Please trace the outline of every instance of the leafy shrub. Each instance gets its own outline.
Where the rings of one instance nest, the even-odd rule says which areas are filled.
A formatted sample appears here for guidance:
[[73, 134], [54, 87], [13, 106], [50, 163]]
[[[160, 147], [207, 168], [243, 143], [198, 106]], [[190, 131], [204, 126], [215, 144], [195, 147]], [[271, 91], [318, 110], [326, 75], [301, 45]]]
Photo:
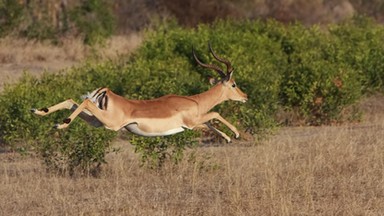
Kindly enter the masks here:
[[114, 149], [110, 147], [110, 143], [113, 137], [115, 137], [115, 133], [108, 131], [106, 131], [102, 128], [92, 128], [84, 123], [77, 123], [79, 124], [74, 124], [67, 130], [62, 130], [58, 131], [54, 129], [48, 129], [46, 132], [44, 137], [39, 137], [34, 144], [38, 153], [42, 157], [45, 164], [49, 170], [63, 174], [67, 173], [72, 176], [77, 173], [92, 175], [96, 175], [100, 172], [101, 164], [106, 163], [105, 158], [104, 160], [106, 154]]
[[28, 1], [24, 2], [18, 1], [0, 0], [0, 37], [12, 33], [31, 39], [44, 40], [51, 40], [55, 43], [62, 35], [72, 34], [84, 37], [84, 44], [94, 45], [102, 42], [114, 33], [116, 25], [116, 19], [112, 10], [112, 5], [109, 1], [103, 0], [83, 0], [74, 4], [60, 3], [60, 7], [58, 7], [59, 3], [48, 1]]
[[105, 153], [110, 150], [109, 143], [116, 133], [107, 130], [91, 128], [83, 123], [79, 124], [78, 119], [68, 130], [58, 131], [52, 128], [55, 122], [60, 122], [71, 113], [67, 111], [56, 112], [50, 115], [40, 118], [31, 114], [29, 110], [33, 107], [39, 108], [51, 105], [69, 98], [78, 99], [81, 94], [86, 92], [86, 85], [72, 81], [81, 77], [75, 71], [67, 75], [59, 76], [50, 74], [46, 74], [39, 80], [26, 74], [24, 76], [17, 85], [7, 86], [2, 93], [0, 98], [2, 115], [0, 117], [0, 128], [2, 140], [15, 149], [24, 150], [34, 150], [42, 157], [48, 169], [74, 174], [76, 170], [88, 173], [97, 171], [99, 164], [103, 163]]
[[198, 134], [193, 131], [187, 130], [187, 131], [172, 136], [160, 137], [149, 137], [132, 136], [129, 140], [131, 144], [135, 146], [135, 152], [141, 154], [141, 160], [142, 164], [148, 167], [153, 168], [157, 168], [161, 167], [164, 162], [168, 159], [170, 159], [177, 163], [183, 158], [183, 153], [186, 148], [191, 148], [196, 147], [198, 143], [196, 139]]
[[289, 33], [283, 39], [281, 45], [283, 50], [286, 55], [286, 67], [282, 69], [283, 77], [281, 84], [280, 98], [282, 105], [291, 109], [295, 109], [299, 111], [301, 116], [306, 119], [306, 122], [312, 125], [328, 124], [331, 122], [341, 120], [341, 114], [345, 107], [354, 103], [360, 97], [361, 91], [361, 86], [359, 73], [341, 59], [337, 59], [337, 53], [339, 49], [339, 44], [332, 41], [333, 39], [323, 33], [316, 27], [308, 29], [296, 24]]
[[362, 87], [364, 92], [371, 91], [384, 91], [384, 41], [383, 37], [384, 33], [384, 29], [382, 25], [375, 23], [372, 19], [361, 16], [357, 16], [352, 19], [345, 22], [339, 25], [330, 26], [330, 32], [335, 38], [336, 42], [339, 46], [338, 57], [343, 61], [361, 74], [361, 79]]
[[10, 33], [11, 33], [12, 29], [19, 25], [22, 15], [24, 11], [22, 6], [18, 1], [8, 0], [0, 0], [0, 37], [2, 37]]
[[54, 27], [45, 19], [41, 19], [43, 20], [33, 22], [29, 24], [26, 28], [20, 31], [20, 36], [25, 37], [29, 39], [35, 39], [41, 41], [45, 40], [49, 40], [56, 41], [58, 37]]
[[107, 38], [111, 36], [115, 29], [115, 18], [113, 15], [111, 4], [109, 1], [103, 0], [82, 0], [79, 6], [75, 7], [70, 13], [71, 15], [71, 19], [75, 24], [79, 32], [83, 35], [85, 44], [89, 44], [91, 45], [101, 43]]

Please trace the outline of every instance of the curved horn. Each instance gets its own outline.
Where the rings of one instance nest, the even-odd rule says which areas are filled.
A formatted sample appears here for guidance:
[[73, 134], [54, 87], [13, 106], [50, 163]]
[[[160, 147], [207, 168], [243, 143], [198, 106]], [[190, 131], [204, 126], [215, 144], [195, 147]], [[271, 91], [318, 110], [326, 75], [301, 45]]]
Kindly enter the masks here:
[[196, 61], [200, 66], [215, 70], [217, 72], [218, 72], [221, 77], [221, 78], [225, 78], [226, 76], [222, 70], [222, 69], [215, 65], [207, 64], [203, 63], [198, 59], [196, 55], [193, 47], [192, 46], [192, 50], [194, 58]]
[[211, 46], [211, 44], [209, 41], [209, 47], [210, 51], [216, 60], [217, 60], [225, 64], [227, 68], [227, 74], [232, 73], [233, 69], [233, 68], [230, 62], [229, 61], [229, 60], [222, 58], [218, 57], [213, 50]]

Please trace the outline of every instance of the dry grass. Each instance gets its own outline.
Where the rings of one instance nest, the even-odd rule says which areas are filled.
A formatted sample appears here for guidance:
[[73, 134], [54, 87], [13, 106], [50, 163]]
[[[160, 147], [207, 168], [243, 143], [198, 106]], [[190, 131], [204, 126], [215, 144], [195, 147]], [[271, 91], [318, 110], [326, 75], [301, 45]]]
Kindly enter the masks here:
[[141, 44], [142, 37], [138, 34], [132, 34], [128, 36], [114, 36], [106, 41], [106, 44], [100, 47], [93, 47], [85, 46], [80, 39], [62, 39], [62, 45], [56, 46], [48, 42], [38, 42], [25, 39], [5, 38], [0, 38], [0, 91], [3, 87], [4, 83], [8, 83], [13, 82], [19, 78], [25, 70], [34, 75], [38, 75], [45, 71], [53, 73], [69, 67], [77, 65], [89, 58], [108, 59], [112, 59], [118, 57], [119, 55], [129, 53]]
[[123, 151], [117, 154], [108, 155], [107, 163], [100, 178], [83, 177], [73, 178], [56, 176], [45, 172], [38, 159], [10, 153], [0, 155], [0, 215], [224, 215], [384, 215], [384, 127], [383, 118], [384, 96], [375, 96], [363, 101], [362, 108], [370, 113], [362, 123], [342, 126], [285, 128], [269, 139], [257, 145], [228, 144], [217, 147], [203, 147], [187, 153], [195, 155], [194, 163], [186, 160], [176, 166], [167, 163], [164, 168], [158, 171], [141, 168], [137, 158], [128, 143], [122, 140], [116, 141], [115, 145], [124, 146]]

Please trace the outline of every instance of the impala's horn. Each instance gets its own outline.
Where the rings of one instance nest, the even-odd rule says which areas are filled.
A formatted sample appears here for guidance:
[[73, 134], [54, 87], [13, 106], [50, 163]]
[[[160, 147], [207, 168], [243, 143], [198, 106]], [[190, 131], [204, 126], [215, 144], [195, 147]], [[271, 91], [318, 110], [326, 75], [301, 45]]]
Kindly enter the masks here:
[[231, 76], [229, 75], [233, 72], [233, 68], [229, 60], [222, 58], [218, 57], [213, 50], [211, 46], [211, 44], [209, 41], [209, 47], [210, 51], [216, 60], [225, 64], [227, 68], [227, 76]]
[[203, 63], [197, 58], [194, 48], [192, 46], [192, 50], [194, 58], [199, 65], [206, 68], [212, 69], [219, 73], [220, 77], [223, 79], [227, 77], [227, 75], [223, 72], [221, 68], [215, 65], [211, 64], [207, 64]]

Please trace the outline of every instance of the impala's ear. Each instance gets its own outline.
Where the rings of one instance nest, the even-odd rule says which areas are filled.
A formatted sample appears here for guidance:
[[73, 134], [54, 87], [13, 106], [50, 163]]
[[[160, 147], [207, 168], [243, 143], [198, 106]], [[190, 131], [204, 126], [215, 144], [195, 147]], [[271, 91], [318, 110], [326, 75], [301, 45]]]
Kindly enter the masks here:
[[209, 77], [209, 82], [211, 85], [215, 85], [217, 83], [217, 79], [212, 77]]
[[234, 70], [233, 68], [231, 71], [227, 73], [228, 80], [230, 80], [232, 77]]
[[223, 81], [228, 81], [232, 79], [233, 72], [233, 68], [229, 73], [228, 71], [226, 75], [223, 79]]

